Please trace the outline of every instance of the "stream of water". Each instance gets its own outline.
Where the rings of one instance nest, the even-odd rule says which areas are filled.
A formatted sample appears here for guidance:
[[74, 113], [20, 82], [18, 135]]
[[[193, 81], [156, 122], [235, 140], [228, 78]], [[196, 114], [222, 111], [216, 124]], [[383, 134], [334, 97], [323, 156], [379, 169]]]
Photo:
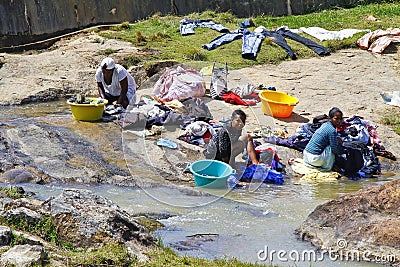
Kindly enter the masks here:
[[[270, 252], [282, 250], [288, 253], [295, 251], [301, 254], [305, 251], [315, 252], [315, 248], [308, 243], [298, 239], [294, 232], [313, 210], [318, 205], [340, 195], [356, 191], [360, 189], [378, 185], [390, 180], [400, 178], [396, 176], [382, 176], [377, 178], [354, 181], [343, 180], [336, 183], [295, 183], [289, 179], [282, 185], [273, 185], [263, 184], [255, 190], [243, 189], [236, 189], [228, 193], [215, 191], [208, 195], [195, 194], [189, 189], [183, 190], [184, 186], [174, 188], [163, 186], [147, 188], [112, 186], [114, 185], [70, 185], [53, 183], [44, 185], [32, 184], [22, 184], [25, 190], [34, 192], [43, 199], [60, 194], [63, 189], [69, 187], [90, 189], [100, 195], [109, 198], [121, 207], [134, 214], [147, 213], [156, 214], [165, 227], [156, 231], [155, 235], [161, 238], [164, 245], [170, 247], [182, 255], [187, 254], [208, 258], [235, 257], [243, 261], [270, 264], [272, 259], [266, 256], [266, 249]], [[42, 108], [33, 110], [32, 105], [17, 107], [1, 107], [0, 122], [25, 117], [43, 117], [43, 120], [50, 121], [47, 117], [57, 114], [70, 120], [71, 114], [63, 101], [50, 104], [41, 104]], [[346, 261], [332, 261], [327, 256], [322, 260], [298, 261], [279, 259], [275, 253], [272, 263], [278, 266], [377, 266], [366, 262]], [[289, 258], [287, 253], [283, 258]]]

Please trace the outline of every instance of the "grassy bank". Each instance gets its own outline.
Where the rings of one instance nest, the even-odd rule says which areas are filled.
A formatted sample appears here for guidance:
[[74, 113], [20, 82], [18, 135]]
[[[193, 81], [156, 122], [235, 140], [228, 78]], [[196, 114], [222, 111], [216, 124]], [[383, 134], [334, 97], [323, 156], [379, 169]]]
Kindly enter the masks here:
[[[242, 59], [241, 54], [241, 40], [237, 40], [219, 47], [211, 51], [203, 50], [202, 45], [208, 43], [222, 33], [206, 28], [196, 27], [194, 35], [182, 36], [179, 31], [179, 21], [184, 17], [155, 15], [147, 19], [133, 24], [125, 23], [110, 30], [99, 32], [103, 36], [109, 38], [116, 38], [131, 42], [141, 49], [141, 55], [137, 55], [126, 58], [125, 65], [129, 66], [139, 64], [150, 65], [156, 62], [170, 60], [181, 62], [195, 62], [199, 68], [208, 65], [214, 61], [223, 63], [227, 62], [230, 68], [241, 68], [257, 64], [276, 63], [286, 60], [291, 60], [283, 49], [267, 38], [263, 43], [256, 60]], [[260, 16], [252, 18], [255, 26], [248, 29], [252, 31], [258, 26], [263, 26], [269, 29], [284, 26], [294, 29], [305, 27], [319, 26], [328, 30], [339, 30], [347, 28], [366, 29], [374, 30], [397, 26], [400, 22], [400, 9], [397, 4], [371, 4], [349, 9], [328, 10], [317, 13], [304, 15], [281, 17]], [[216, 13], [209, 10], [200, 14], [196, 13], [184, 16], [191, 19], [211, 19], [217, 23], [221, 23], [229, 29], [234, 30], [238, 28], [238, 23], [246, 18], [238, 18], [229, 13]], [[306, 34], [300, 34], [321, 44], [333, 52], [342, 48], [356, 47], [356, 40], [366, 33], [358, 33], [352, 37], [343, 40], [327, 41], [320, 42]], [[308, 58], [316, 56], [314, 52], [298, 42], [286, 40], [295, 52], [298, 58]], [[112, 54], [112, 50], [99, 52], [105, 54]]]

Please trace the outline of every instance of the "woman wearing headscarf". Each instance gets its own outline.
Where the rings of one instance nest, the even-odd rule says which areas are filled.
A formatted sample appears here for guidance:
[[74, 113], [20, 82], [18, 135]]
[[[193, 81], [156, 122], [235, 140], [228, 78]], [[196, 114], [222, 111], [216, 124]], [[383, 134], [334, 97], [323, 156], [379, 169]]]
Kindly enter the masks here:
[[109, 103], [121, 104], [125, 109], [131, 102], [131, 104], [135, 103], [136, 99], [136, 84], [134, 79], [129, 73], [121, 64], [116, 64], [112, 58], [108, 57], [103, 59], [99, 67], [96, 72], [95, 78], [98, 85], [99, 96], [104, 99], [108, 99]]

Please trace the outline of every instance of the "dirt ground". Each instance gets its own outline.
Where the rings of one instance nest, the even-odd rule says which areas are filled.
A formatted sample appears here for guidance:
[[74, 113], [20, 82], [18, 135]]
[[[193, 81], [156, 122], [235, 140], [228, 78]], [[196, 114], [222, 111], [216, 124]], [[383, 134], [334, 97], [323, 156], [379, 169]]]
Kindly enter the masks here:
[[[396, 155], [400, 155], [400, 137], [389, 128], [379, 123], [387, 107], [379, 94], [380, 92], [397, 90], [400, 81], [399, 74], [396, 70], [398, 63], [398, 53], [396, 48], [392, 46], [385, 54], [377, 56], [360, 49], [343, 50], [326, 57], [286, 61], [278, 65], [261, 65], [230, 72], [228, 78], [228, 87], [233, 87], [238, 84], [251, 83], [255, 85], [263, 84], [273, 86], [296, 97], [300, 100], [291, 117], [286, 119], [272, 119], [276, 128], [286, 127], [291, 136], [299, 125], [309, 121], [315, 116], [328, 112], [331, 107], [336, 106], [343, 110], [345, 116], [359, 115], [379, 126], [378, 133], [382, 139], [387, 149]], [[47, 99], [43, 96], [65, 95], [65, 92], [81, 92], [91, 94], [96, 93], [96, 85], [94, 79], [95, 71], [103, 56], [98, 52], [110, 48], [118, 51], [110, 55], [117, 61], [125, 56], [130, 54], [139, 53], [139, 50], [128, 43], [115, 40], [104, 39], [94, 33], [85, 33], [61, 40], [48, 49], [40, 51], [32, 51], [16, 54], [0, 53], [0, 60], [3, 64], [0, 70], [0, 105], [17, 104], [37, 99]], [[249, 113], [252, 113], [257, 121], [262, 123], [266, 116], [262, 114], [260, 104], [254, 108], [242, 108]], [[229, 106], [219, 103], [214, 105], [213, 100], [208, 103], [211, 110], [218, 112]], [[141, 92], [139, 87], [138, 94], [142, 94], [146, 91]]]

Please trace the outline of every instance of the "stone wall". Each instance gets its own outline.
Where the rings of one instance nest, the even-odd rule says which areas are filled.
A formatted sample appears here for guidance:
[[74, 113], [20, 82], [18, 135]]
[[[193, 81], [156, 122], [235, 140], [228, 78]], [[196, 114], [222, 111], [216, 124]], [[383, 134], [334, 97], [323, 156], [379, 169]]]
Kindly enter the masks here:
[[199, 12], [207, 10], [230, 11], [239, 17], [247, 17], [261, 14], [279, 16], [306, 13], [335, 6], [352, 6], [360, 2], [366, 3], [366, 0], [271, 0], [206, 0], [191, 1], [187, 0], [172, 0], [168, 1], [158, 0], [72, 0], [0, 0], [0, 48], [18, 45], [40, 40], [94, 25], [117, 23], [127, 21], [133, 22], [139, 19], [143, 19], [157, 12], [165, 14], [185, 15], [194, 12]]

